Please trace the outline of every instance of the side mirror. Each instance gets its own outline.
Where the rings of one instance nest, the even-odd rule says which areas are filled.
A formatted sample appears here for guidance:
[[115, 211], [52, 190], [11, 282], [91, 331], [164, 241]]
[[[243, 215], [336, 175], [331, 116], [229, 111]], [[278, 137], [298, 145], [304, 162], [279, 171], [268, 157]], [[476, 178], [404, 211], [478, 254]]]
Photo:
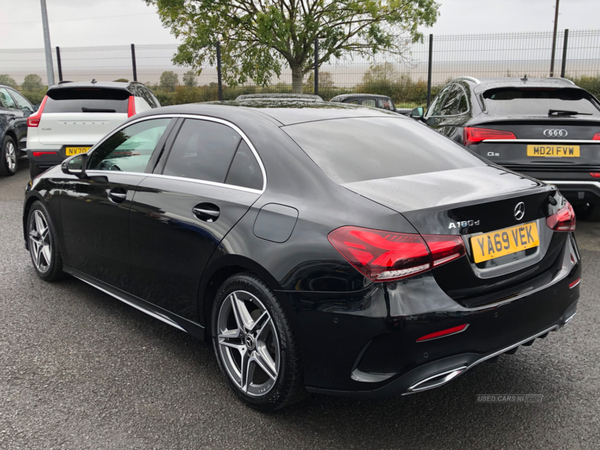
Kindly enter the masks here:
[[410, 116], [411, 118], [419, 120], [423, 119], [425, 111], [423, 107], [418, 107], [416, 108], [415, 108], [411, 111]]
[[69, 175], [73, 175], [79, 178], [86, 178], [85, 170], [87, 165], [89, 155], [86, 153], [81, 154], [75, 155], [64, 160], [61, 164], [61, 168], [62, 172]]

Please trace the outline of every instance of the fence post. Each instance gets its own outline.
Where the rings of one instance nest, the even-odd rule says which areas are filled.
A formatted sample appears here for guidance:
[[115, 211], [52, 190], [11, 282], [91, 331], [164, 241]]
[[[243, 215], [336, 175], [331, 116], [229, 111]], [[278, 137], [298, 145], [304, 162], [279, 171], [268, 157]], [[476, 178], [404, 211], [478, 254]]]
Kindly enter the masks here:
[[221, 56], [220, 41], [217, 41], [216, 45], [217, 59], [217, 64], [218, 86], [218, 97], [219, 101], [223, 101], [222, 83], [221, 66]]
[[132, 66], [133, 72], [133, 80], [136, 81], [137, 81], [137, 72], [136, 61], [135, 50], [135, 46], [132, 42], [131, 47]]
[[433, 44], [433, 34], [429, 34], [429, 50], [428, 67], [428, 71], [427, 94], [427, 108], [429, 107], [431, 100], [432, 75], [432, 66]]
[[315, 58], [314, 61], [314, 93], [315, 95], [319, 95], [319, 70], [318, 66], [319, 62], [319, 53], [318, 38], [315, 38], [314, 47]]
[[63, 82], [62, 65], [61, 60], [60, 49], [58, 45], [56, 48], [57, 65], [58, 71], [59, 82]]
[[554, 77], [554, 69], [555, 59], [556, 45], [557, 27], [559, 12], [559, 0], [556, 0], [555, 13], [554, 25], [553, 36], [552, 46], [551, 59], [550, 73], [550, 77]]
[[564, 78], [565, 76], [566, 62], [567, 52], [568, 42], [568, 38], [569, 30], [565, 28], [564, 34], [563, 53], [562, 58], [561, 73], [561, 77]]

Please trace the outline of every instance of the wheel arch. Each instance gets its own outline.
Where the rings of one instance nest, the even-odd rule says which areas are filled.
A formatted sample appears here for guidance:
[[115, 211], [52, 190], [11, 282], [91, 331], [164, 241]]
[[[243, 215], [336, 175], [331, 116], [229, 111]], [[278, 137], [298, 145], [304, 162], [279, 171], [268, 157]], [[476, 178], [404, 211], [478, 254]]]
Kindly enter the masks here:
[[270, 289], [275, 293], [291, 322], [294, 322], [293, 318], [294, 314], [293, 309], [289, 303], [285, 301], [285, 294], [281, 293], [281, 286], [273, 276], [264, 267], [252, 260], [246, 257], [238, 255], [224, 255], [215, 260], [210, 262], [208, 267], [205, 270], [199, 287], [198, 302], [198, 307], [199, 323], [205, 327], [205, 339], [210, 343], [211, 335], [211, 331], [210, 320], [212, 309], [216, 295], [221, 285], [230, 277], [237, 274], [246, 273], [255, 275], [265, 282]]
[[30, 211], [33, 204], [37, 201], [44, 203], [44, 199], [33, 193], [32, 193], [25, 203], [23, 211], [23, 235], [25, 242], [25, 246], [28, 251], [29, 249], [29, 245], [27, 235], [27, 223]]

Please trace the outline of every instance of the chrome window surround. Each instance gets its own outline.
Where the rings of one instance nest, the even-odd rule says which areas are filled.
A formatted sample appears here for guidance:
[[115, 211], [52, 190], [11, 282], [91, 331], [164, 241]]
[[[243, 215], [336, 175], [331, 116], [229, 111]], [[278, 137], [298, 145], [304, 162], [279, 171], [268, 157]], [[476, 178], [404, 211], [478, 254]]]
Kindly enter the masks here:
[[204, 120], [222, 124], [231, 128], [239, 134], [249, 147], [253, 153], [260, 167], [263, 178], [263, 184], [262, 189], [258, 190], [230, 184], [210, 181], [190, 178], [167, 175], [142, 172], [130, 172], [104, 171], [94, 170], [86, 171], [86, 173], [99, 174], [105, 174], [109, 173], [113, 174], [142, 175], [149, 177], [157, 177], [191, 182], [222, 187], [231, 188], [248, 192], [262, 194], [266, 190], [267, 182], [267, 174], [260, 156], [250, 140], [242, 130], [234, 124], [224, 119], [210, 117], [202, 115], [186, 114], [155, 114], [157, 115], [148, 116], [137, 119], [117, 127], [113, 131], [98, 142], [88, 151], [88, 154], [92, 153], [95, 149], [115, 133], [129, 126], [142, 121], [149, 120], [169, 118], [174, 119], [178, 118]]

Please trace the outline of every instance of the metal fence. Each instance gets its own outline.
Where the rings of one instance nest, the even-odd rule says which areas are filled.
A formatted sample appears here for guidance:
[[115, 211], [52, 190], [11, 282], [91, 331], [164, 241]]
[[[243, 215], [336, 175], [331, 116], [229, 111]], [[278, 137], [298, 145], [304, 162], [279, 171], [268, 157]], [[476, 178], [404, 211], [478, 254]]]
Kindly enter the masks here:
[[[343, 59], [330, 61], [322, 65], [320, 71], [329, 73], [326, 77], [320, 76], [338, 88], [352, 89], [363, 82], [365, 74], [375, 66], [387, 63], [395, 77], [409, 77], [414, 81], [427, 81], [429, 56], [431, 51], [432, 85], [439, 85], [451, 78], [463, 75], [478, 77], [512, 76], [545, 77], [550, 75], [552, 40], [552, 32], [533, 32], [528, 33], [479, 34], [463, 35], [438, 35], [426, 37], [422, 42], [410, 45], [401, 59], [382, 52], [368, 59], [352, 54], [346, 55]], [[131, 46], [60, 48], [60, 64], [63, 79], [74, 81], [92, 80], [107, 81], [123, 78], [130, 80], [134, 78], [133, 67], [134, 62], [137, 70], [137, 80], [153, 85], [159, 83], [161, 74], [165, 71], [173, 71], [178, 74], [180, 84], [184, 73], [190, 68], [174, 66], [171, 60], [177, 49], [177, 45], [135, 45], [135, 61], [132, 62]], [[600, 30], [566, 30], [557, 34], [555, 77], [563, 73], [567, 77], [600, 76]], [[46, 84], [44, 49], [0, 49], [0, 74], [8, 74], [20, 84], [27, 74], [38, 74]], [[197, 79], [199, 86], [217, 82], [217, 68], [206, 65]], [[280, 77], [271, 79], [271, 85], [285, 86], [291, 84], [291, 70], [284, 70]], [[54, 68], [57, 76], [59, 65], [54, 51]]]

